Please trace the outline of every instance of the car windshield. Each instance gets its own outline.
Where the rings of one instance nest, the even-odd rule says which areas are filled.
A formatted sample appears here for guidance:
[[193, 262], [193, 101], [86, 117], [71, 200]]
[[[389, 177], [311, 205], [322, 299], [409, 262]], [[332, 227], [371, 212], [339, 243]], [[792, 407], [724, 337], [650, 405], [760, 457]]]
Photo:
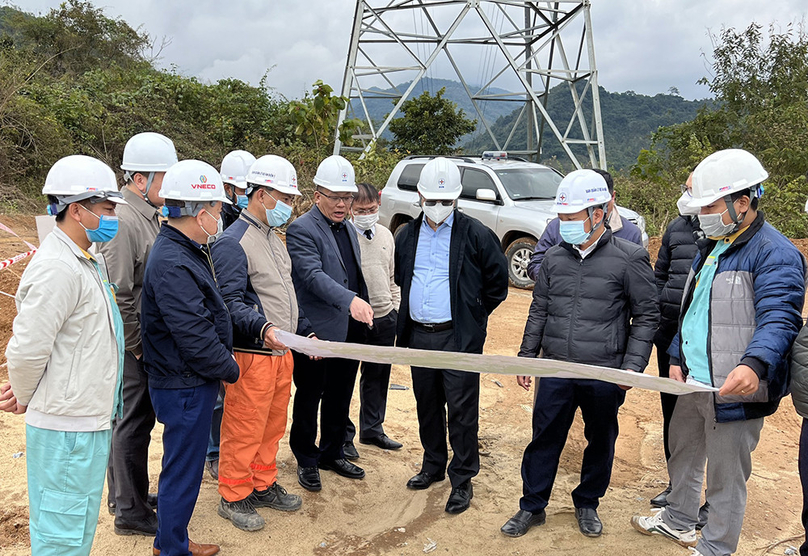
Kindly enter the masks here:
[[563, 177], [553, 170], [546, 168], [503, 168], [495, 171], [511, 199], [516, 200], [541, 199], [554, 199], [559, 184]]

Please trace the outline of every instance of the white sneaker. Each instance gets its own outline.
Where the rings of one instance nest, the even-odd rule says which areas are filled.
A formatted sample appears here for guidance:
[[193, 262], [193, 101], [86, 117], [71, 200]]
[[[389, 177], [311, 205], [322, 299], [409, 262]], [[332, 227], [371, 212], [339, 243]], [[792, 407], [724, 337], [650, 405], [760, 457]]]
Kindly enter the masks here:
[[658, 534], [668, 538], [681, 545], [687, 547], [694, 547], [697, 543], [696, 531], [693, 529], [688, 531], [675, 529], [667, 525], [661, 518], [662, 509], [653, 515], [648, 517], [640, 516], [634, 516], [631, 520], [631, 525], [638, 531], [643, 534], [648, 535]]
[[694, 547], [690, 547], [690, 552], [691, 550], [690, 556], [705, 556], [704, 554], [699, 551], [695, 548]]

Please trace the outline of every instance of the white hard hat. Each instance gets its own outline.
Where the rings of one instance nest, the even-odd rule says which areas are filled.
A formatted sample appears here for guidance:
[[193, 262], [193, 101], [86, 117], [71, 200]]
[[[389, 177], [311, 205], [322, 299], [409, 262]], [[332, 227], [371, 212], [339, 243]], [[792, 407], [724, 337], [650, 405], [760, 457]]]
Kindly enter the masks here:
[[574, 214], [588, 208], [602, 206], [608, 203], [611, 199], [607, 184], [603, 176], [593, 170], [584, 169], [571, 172], [564, 177], [558, 187], [554, 208], [555, 212], [561, 214]]
[[68, 204], [90, 198], [97, 197], [107, 199], [116, 203], [125, 203], [118, 189], [116, 177], [111, 168], [102, 161], [92, 157], [83, 155], [70, 155], [59, 160], [52, 166], [46, 177], [42, 193], [59, 199], [57, 213]]
[[170, 139], [161, 134], [152, 132], [145, 132], [132, 136], [125, 145], [121, 169], [129, 173], [165, 172], [178, 161], [175, 146]]
[[454, 200], [458, 198], [462, 192], [462, 188], [460, 172], [456, 164], [452, 161], [443, 157], [438, 157], [425, 164], [421, 172], [417, 185], [418, 192], [427, 200]]
[[236, 188], [247, 189], [246, 179], [251, 166], [256, 160], [255, 156], [244, 150], [236, 150], [227, 154], [222, 161], [220, 169], [223, 183], [234, 185]]
[[[741, 149], [727, 149], [713, 153], [700, 162], [693, 172], [692, 185], [692, 198], [688, 204], [689, 207], [704, 207], [730, 194], [748, 189], [753, 188], [767, 179], [769, 175], [760, 162], [753, 154]], [[757, 194], [753, 191], [753, 197]]]
[[301, 195], [298, 189], [297, 174], [293, 165], [285, 158], [275, 155], [266, 155], [259, 158], [252, 166], [246, 178], [248, 186], [248, 193], [252, 190], [253, 186], [261, 186], [275, 189], [282, 193], [294, 195]]
[[323, 187], [333, 192], [349, 192], [353, 193], [358, 192], [355, 182], [355, 172], [351, 163], [346, 159], [339, 155], [331, 155], [322, 161], [319, 165], [313, 180], [316, 185]]
[[173, 165], [165, 174], [159, 196], [167, 200], [177, 200], [193, 202], [213, 202], [220, 201], [228, 204], [232, 204], [225, 194], [220, 174], [215, 168], [204, 162], [196, 160], [183, 160]]

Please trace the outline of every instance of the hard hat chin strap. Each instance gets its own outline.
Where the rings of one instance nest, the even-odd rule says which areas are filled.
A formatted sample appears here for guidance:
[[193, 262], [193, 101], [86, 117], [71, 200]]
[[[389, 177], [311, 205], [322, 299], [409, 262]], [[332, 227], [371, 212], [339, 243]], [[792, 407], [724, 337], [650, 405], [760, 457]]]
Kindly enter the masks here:
[[[590, 233], [590, 237], [598, 229], [605, 224], [607, 217], [607, 212], [608, 203], [601, 206], [593, 206], [587, 208], [588, 217], [592, 226]], [[595, 224], [594, 219], [594, 211], [600, 208], [603, 212], [603, 218], [599, 223]]]
[[[152, 203], [148, 196], [150, 190], [156, 173], [152, 171], [148, 175], [145, 191], [141, 191], [136, 185], [136, 188], [146, 202], [154, 208], [159, 208]], [[130, 171], [125, 171], [124, 176], [124, 181], [134, 183], [134, 175], [129, 172]], [[143, 173], [139, 172], [134, 172], [137, 173]]]
[[[740, 214], [738, 214], [734, 207], [734, 203], [729, 194], [723, 198], [725, 202], [731, 221], [735, 224], [729, 235], [736, 232], [745, 218], [748, 210]], [[756, 197], [757, 188], [750, 189], [750, 208], [752, 200]]]

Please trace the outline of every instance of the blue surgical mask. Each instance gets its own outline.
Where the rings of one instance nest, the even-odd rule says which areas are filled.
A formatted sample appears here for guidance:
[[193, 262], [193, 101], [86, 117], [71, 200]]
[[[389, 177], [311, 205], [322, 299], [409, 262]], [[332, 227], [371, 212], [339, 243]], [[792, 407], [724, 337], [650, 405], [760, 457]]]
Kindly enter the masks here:
[[275, 206], [272, 210], [266, 208], [263, 204], [266, 213], [267, 223], [270, 227], [279, 227], [284, 225], [288, 221], [292, 214], [292, 207], [277, 199]]
[[572, 245], [580, 245], [586, 242], [591, 237], [591, 232], [586, 232], [584, 226], [586, 220], [580, 221], [560, 221], [559, 231], [563, 241]]
[[97, 215], [82, 205], [78, 205], [86, 211], [99, 219], [99, 226], [95, 229], [88, 229], [81, 224], [90, 242], [97, 243], [107, 242], [113, 239], [117, 233], [119, 225], [117, 216]]
[[242, 209], [246, 209], [247, 208], [249, 199], [246, 195], [236, 195], [237, 200], [235, 205]]

